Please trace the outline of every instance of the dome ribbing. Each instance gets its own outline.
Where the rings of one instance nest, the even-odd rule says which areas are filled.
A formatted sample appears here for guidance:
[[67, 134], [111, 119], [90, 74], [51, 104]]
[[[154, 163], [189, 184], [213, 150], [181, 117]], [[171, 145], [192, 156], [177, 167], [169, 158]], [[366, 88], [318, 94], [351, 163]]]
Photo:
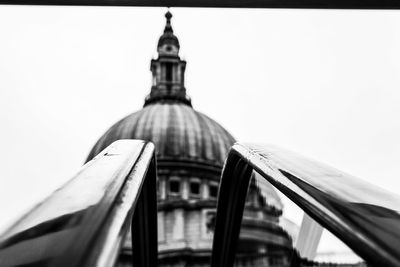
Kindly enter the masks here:
[[207, 116], [201, 113], [196, 111], [190, 106], [178, 103], [170, 103], [157, 103], [149, 105], [139, 111], [127, 116], [115, 124], [100, 138], [91, 151], [88, 157], [89, 160], [114, 141], [121, 139], [140, 139], [152, 141], [156, 145], [157, 160], [195, 161], [200, 163], [204, 163], [220, 167], [222, 166], [229, 149], [235, 140], [222, 126]]

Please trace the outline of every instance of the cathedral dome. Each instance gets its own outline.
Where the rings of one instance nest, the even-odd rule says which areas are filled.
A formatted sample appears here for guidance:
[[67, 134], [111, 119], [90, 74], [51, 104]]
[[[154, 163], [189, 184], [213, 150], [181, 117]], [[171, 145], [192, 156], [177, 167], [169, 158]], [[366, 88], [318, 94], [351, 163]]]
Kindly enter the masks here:
[[186, 61], [179, 59], [179, 42], [173, 31], [171, 24], [172, 13], [166, 12], [166, 25], [163, 34], [160, 38], [157, 49], [159, 58], [151, 60], [152, 84], [150, 94], [146, 97], [143, 109], [128, 116], [117, 122], [100, 138], [91, 151], [87, 160], [90, 160], [113, 142], [120, 139], [140, 139], [153, 142], [155, 144], [158, 162], [163, 164], [167, 162], [173, 165], [186, 165], [217, 169], [220, 171], [229, 149], [236, 140], [219, 124], [207, 116], [193, 109], [190, 98], [186, 93], [186, 89], [184, 85], [184, 76]]
[[[165, 29], [159, 40], [157, 47], [158, 57], [151, 60], [150, 67], [152, 75], [152, 84], [150, 92], [145, 99], [143, 108], [123, 118], [108, 129], [92, 148], [87, 159], [89, 161], [113, 142], [120, 139], [139, 139], [154, 142], [157, 162], [158, 252], [159, 266], [208, 266], [210, 260], [219, 182], [222, 168], [230, 148], [235, 141], [231, 134], [215, 121], [192, 107], [191, 98], [186, 94], [185, 81], [186, 62], [179, 57], [179, 42], [173, 31], [171, 24], [171, 13], [167, 11]], [[246, 243], [245, 248], [249, 247], [269, 251], [275, 240], [288, 240], [288, 236], [283, 233], [277, 225], [282, 211], [282, 206], [279, 197], [269, 184], [258, 184], [256, 179], [251, 183], [243, 219], [246, 223]], [[133, 252], [128, 237], [120, 258], [121, 266], [130, 266]], [[269, 241], [260, 243], [260, 233]], [[267, 221], [260, 222], [261, 218]]]
[[91, 151], [88, 157], [88, 161], [113, 142], [119, 139], [139, 139], [151, 141], [155, 144], [158, 161], [168, 161], [193, 162], [200, 164], [212, 165], [221, 168], [230, 147], [235, 141], [233, 137], [219, 124], [207, 116], [194, 110], [191, 106], [177, 101], [169, 101], [165, 102], [158, 102], [147, 105], [141, 110], [131, 114], [116, 123], [100, 138]]

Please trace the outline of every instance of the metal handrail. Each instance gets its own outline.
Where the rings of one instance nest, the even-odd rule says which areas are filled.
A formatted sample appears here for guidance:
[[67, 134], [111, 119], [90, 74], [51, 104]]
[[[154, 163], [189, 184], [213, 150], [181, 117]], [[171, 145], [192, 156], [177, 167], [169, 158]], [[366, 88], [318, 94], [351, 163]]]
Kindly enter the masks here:
[[398, 196], [328, 166], [276, 147], [272, 146], [236, 143], [232, 148], [225, 163], [220, 186], [211, 267], [227, 267], [233, 266], [236, 247], [238, 241], [247, 191], [253, 170], [257, 172], [271, 184], [306, 212], [305, 213], [340, 239], [368, 263], [374, 266], [400, 266], [400, 200]]
[[35, 207], [15, 223], [0, 236], [0, 266], [34, 265], [57, 266], [113, 266], [129, 230], [132, 226], [132, 262], [137, 266], [157, 266], [157, 210], [156, 187], [156, 164], [153, 144], [137, 140], [121, 140], [113, 143], [92, 160], [83, 166], [76, 176]]

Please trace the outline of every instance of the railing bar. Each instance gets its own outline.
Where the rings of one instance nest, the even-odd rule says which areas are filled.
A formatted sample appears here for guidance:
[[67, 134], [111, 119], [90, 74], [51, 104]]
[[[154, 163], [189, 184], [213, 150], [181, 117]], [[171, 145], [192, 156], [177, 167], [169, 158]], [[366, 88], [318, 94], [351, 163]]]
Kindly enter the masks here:
[[146, 224], [134, 230], [152, 237], [147, 246], [140, 246], [133, 252], [147, 256], [151, 255], [157, 259], [157, 237], [151, 227], [157, 228], [156, 176], [154, 146], [153, 144], [137, 140], [122, 140], [115, 142], [84, 166], [73, 178], [28, 212], [3, 234], [0, 239], [0, 265], [13, 266], [39, 264], [50, 266], [97, 266], [102, 267], [114, 265], [121, 247], [134, 216], [134, 209], [138, 207], [145, 207]]
[[[240, 155], [260, 174], [270, 183], [290, 199], [316, 221], [341, 239], [347, 245], [353, 249], [358, 254], [363, 256], [371, 262], [374, 262], [378, 259], [385, 259], [385, 262], [391, 266], [398, 266], [399, 261], [391, 255], [388, 251], [378, 247], [377, 242], [371, 239], [364, 234], [347, 224], [343, 223], [344, 218], [327, 208], [328, 203], [321, 203], [320, 200], [307, 193], [297, 185], [288, 179], [287, 175], [284, 174], [284, 170], [279, 168], [278, 166], [274, 166], [274, 162], [267, 162], [267, 158], [258, 156], [257, 151], [253, 151], [240, 144], [237, 144], [232, 148]], [[375, 263], [379, 266], [382, 262], [379, 261]], [[281, 183], [286, 180], [288, 183]]]
[[[101, 225], [107, 225], [110, 215], [113, 211], [113, 205], [110, 206], [109, 202], [115, 202], [115, 198], [125, 182], [125, 177], [127, 177], [138, 160], [138, 158], [145, 147], [141, 145], [139, 150], [135, 149], [128, 154], [130, 154], [121, 165], [122, 168], [117, 170], [113, 175], [113, 178], [109, 179], [110, 182], [101, 201], [96, 206], [96, 208], [86, 213], [81, 224], [82, 226], [79, 232], [76, 233], [76, 238], [77, 242], [71, 246], [70, 255], [65, 255], [65, 257], [60, 257], [56, 265], [59, 266], [67, 265], [72, 266], [94, 266], [96, 261], [95, 258], [101, 254], [101, 249], [98, 245], [105, 245], [98, 241], [97, 240], [104, 236], [101, 233], [102, 229]], [[107, 153], [98, 160], [107, 161]], [[96, 252], [94, 253], [88, 253], [89, 250]], [[71, 254], [77, 256], [71, 258]], [[92, 257], [82, 256], [84, 255], [89, 255]], [[86, 236], [91, 237], [90, 239], [84, 237]]]
[[[121, 242], [114, 242], [112, 241], [123, 237], [129, 228], [125, 228], [125, 232], [120, 232], [122, 225], [129, 221], [129, 218], [132, 218], [133, 212], [137, 205], [141, 196], [137, 198], [142, 190], [144, 181], [140, 178], [145, 177], [149, 169], [151, 160], [154, 155], [154, 146], [149, 144], [140, 150], [140, 157], [138, 157], [127, 179], [125, 180], [120, 192], [115, 200], [110, 214], [106, 218], [107, 227], [101, 227], [104, 229], [108, 229], [106, 233], [98, 236], [103, 238], [94, 241], [101, 246], [94, 265], [89, 264], [87, 265], [101, 267], [112, 266], [118, 255], [119, 249], [122, 244]], [[115, 248], [115, 244], [120, 245]]]
[[[230, 153], [224, 168], [220, 187], [225, 189], [219, 191], [217, 209], [219, 213], [217, 217], [215, 229], [219, 229], [214, 231], [214, 240], [213, 251], [211, 262], [211, 267], [224, 267], [233, 266], [234, 259], [230, 256], [235, 253], [236, 249], [237, 241], [239, 237], [241, 222], [248, 188], [252, 172], [252, 168], [236, 155]], [[230, 222], [227, 226], [226, 222]]]

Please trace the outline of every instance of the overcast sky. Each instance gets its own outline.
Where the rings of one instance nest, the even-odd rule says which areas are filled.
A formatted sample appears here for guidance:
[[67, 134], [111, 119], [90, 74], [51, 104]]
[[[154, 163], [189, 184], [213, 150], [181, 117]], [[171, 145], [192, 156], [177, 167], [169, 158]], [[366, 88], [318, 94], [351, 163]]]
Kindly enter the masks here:
[[[271, 10], [219, 9], [174, 9], [172, 23], [181, 44], [181, 55], [187, 60], [186, 87], [196, 109], [212, 117], [225, 127], [240, 141], [272, 143], [321, 161], [399, 194], [400, 124], [400, 11]], [[151, 86], [150, 61], [156, 54], [156, 45], [165, 23], [163, 8], [57, 7], [34, 7], [0, 6], [0, 139], [2, 151], [0, 155], [0, 228], [74, 175], [78, 171], [95, 141], [118, 119], [141, 108]]]

